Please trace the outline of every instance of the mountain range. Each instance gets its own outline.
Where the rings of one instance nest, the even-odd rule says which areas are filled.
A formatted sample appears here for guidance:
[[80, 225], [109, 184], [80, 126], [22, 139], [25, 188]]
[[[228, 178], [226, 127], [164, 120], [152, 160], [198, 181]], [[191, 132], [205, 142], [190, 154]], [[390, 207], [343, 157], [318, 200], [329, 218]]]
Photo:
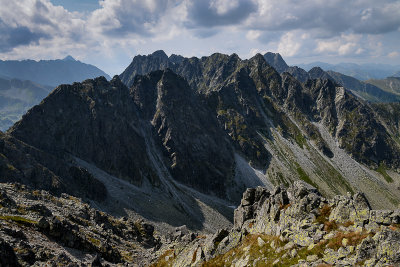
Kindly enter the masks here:
[[55, 87], [61, 84], [66, 84], [83, 81], [83, 80], [100, 76], [103, 76], [110, 80], [108, 75], [93, 65], [83, 63], [74, 59], [72, 56], [68, 56], [63, 59], [51, 60], [42, 60], [38, 61], [32, 60], [24, 60], [20, 61], [14, 60], [0, 60], [0, 75], [10, 79], [14, 78], [22, 80], [28, 80], [38, 84], [51, 86]]
[[[114, 77], [109, 83], [104, 77], [58, 87], [38, 105], [29, 110], [24, 117], [7, 131], [7, 135], [42, 152], [60, 158], [60, 164], [74, 165], [90, 169], [93, 176], [99, 169], [105, 172], [108, 178], [113, 177], [126, 181], [135, 186], [145, 194], [155, 191], [158, 199], [169, 198], [174, 204], [177, 213], [193, 214], [198, 207], [188, 190], [194, 190], [207, 199], [201, 200], [214, 202], [208, 195], [234, 204], [239, 200], [244, 189], [250, 186], [261, 185], [288, 184], [298, 179], [305, 180], [329, 196], [359, 189], [365, 191], [373, 205], [382, 205], [382, 199], [391, 199], [385, 205], [398, 205], [399, 191], [390, 185], [397, 180], [400, 152], [396, 138], [399, 134], [386, 126], [386, 121], [376, 113], [374, 109], [329, 79], [312, 79], [302, 83], [287, 73], [280, 74], [268, 64], [263, 56], [258, 55], [248, 60], [242, 60], [236, 54], [230, 55], [216, 54], [200, 58], [169, 57], [161, 50], [147, 56], [137, 56], [121, 75]], [[192, 221], [194, 216], [175, 216], [177, 220], [189, 220], [187, 224], [197, 225], [205, 222]], [[161, 215], [145, 212], [146, 216], [154, 220], [162, 220]], [[228, 203], [220, 212], [226, 215], [229, 210]], [[69, 179], [69, 174], [62, 174], [60, 179]], [[51, 173], [60, 173], [50, 168]], [[65, 183], [66, 188], [73, 185]]]
[[357, 79], [363, 81], [371, 79], [383, 79], [390, 76], [399, 77], [400, 71], [400, 65], [378, 64], [365, 64], [345, 63], [331, 64], [323, 62], [312, 62], [314, 63], [302, 64], [298, 64], [298, 66], [308, 71], [314, 67], [319, 67], [327, 71], [328, 70], [338, 72]]
[[[317, 189], [322, 196], [307, 209], [307, 214], [336, 195], [355, 194], [358, 190], [363, 192], [363, 203], [368, 203], [368, 214], [371, 209], [396, 209], [400, 203], [400, 136], [397, 104], [372, 104], [364, 101], [335, 81], [333, 73], [315, 67], [308, 72], [298, 67], [288, 67], [278, 54], [259, 55], [243, 61], [237, 54], [227, 55], [216, 53], [209, 56], [187, 58], [177, 55], [167, 56], [162, 50], [146, 56], [136, 56], [124, 72], [108, 81], [103, 77], [58, 86], [37, 105], [32, 108], [5, 133], [0, 133], [0, 175], [2, 182], [21, 183], [43, 194], [47, 190], [56, 197], [67, 198], [64, 193], [80, 198], [94, 207], [115, 216], [148, 220], [160, 234], [168, 233], [181, 225], [199, 233], [212, 233], [219, 229], [236, 227], [238, 218], [242, 224], [250, 218], [262, 228], [262, 220], [254, 213], [264, 202], [259, 199], [269, 192], [282, 202], [273, 202], [264, 213], [278, 223], [280, 211], [288, 208], [290, 203], [282, 189], [300, 181], [307, 190], [298, 194], [305, 196]], [[109, 232], [116, 231], [110, 242], [120, 239], [122, 229], [128, 227], [99, 215], [92, 215], [83, 220], [74, 216], [65, 221], [65, 230], [74, 226], [76, 237], [57, 236], [67, 245], [69, 240], [92, 240], [77, 233], [81, 224], [93, 225], [88, 235], [105, 238], [92, 229], [102, 227]], [[51, 229], [59, 224], [53, 219], [40, 231], [52, 237]], [[243, 200], [242, 195], [249, 187], [264, 186], [263, 192], [255, 191]], [[224, 232], [212, 245], [218, 244], [230, 233]], [[243, 212], [236, 216], [233, 226], [234, 211], [238, 205]], [[184, 230], [180, 228], [173, 234], [183, 238]], [[346, 210], [350, 200], [343, 200], [342, 208]], [[202, 235], [188, 235], [191, 241]], [[12, 194], [12, 190], [5, 186], [8, 194]], [[134, 229], [142, 229], [141, 223]], [[254, 208], [243, 208], [253, 204]], [[152, 240], [152, 233], [146, 236]], [[90, 246], [93, 251], [102, 252]], [[311, 195], [309, 200], [318, 198]]]

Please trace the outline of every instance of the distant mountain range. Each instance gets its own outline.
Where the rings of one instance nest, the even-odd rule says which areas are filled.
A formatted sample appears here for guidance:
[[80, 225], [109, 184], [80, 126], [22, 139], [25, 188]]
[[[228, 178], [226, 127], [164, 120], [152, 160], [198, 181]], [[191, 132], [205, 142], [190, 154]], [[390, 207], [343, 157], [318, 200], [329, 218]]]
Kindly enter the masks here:
[[[391, 82], [383, 80], [372, 80], [364, 82], [348, 75], [342, 74], [342, 73], [330, 70], [324, 71], [320, 66], [314, 67], [308, 71], [296, 66], [288, 66], [279, 53], [273, 53], [269, 52], [264, 55], [265, 60], [279, 72], [279, 73], [288, 72], [301, 82], [305, 82], [309, 79], [329, 79], [341, 85], [356, 95], [365, 100], [372, 102], [400, 102], [400, 95], [393, 92], [393, 89], [382, 88], [379, 84], [389, 86], [388, 83], [393, 87], [393, 86], [397, 88], [393, 80], [397, 81], [396, 78], [391, 79]], [[324, 63], [320, 64], [325, 67], [334, 66]], [[347, 64], [350, 65], [360, 66], [355, 64]]]
[[42, 60], [38, 61], [30, 60], [21, 60], [23, 61], [10, 60], [4, 61], [0, 60], [0, 76], [7, 78], [14, 78], [22, 80], [27, 80], [44, 85], [47, 85], [55, 87], [61, 84], [69, 84], [75, 82], [80, 82], [87, 79], [103, 76], [110, 80], [110, 77], [103, 71], [92, 65], [83, 63], [74, 59], [71, 55], [66, 57], [67, 58], [55, 60]]
[[400, 77], [400, 65], [376, 64], [364, 64], [346, 63], [332, 64], [321, 62], [314, 62], [312, 63], [302, 64], [298, 64], [298, 66], [308, 71], [314, 67], [319, 67], [326, 71], [330, 70], [344, 74], [355, 78], [362, 81], [370, 79], [382, 79], [391, 76]]

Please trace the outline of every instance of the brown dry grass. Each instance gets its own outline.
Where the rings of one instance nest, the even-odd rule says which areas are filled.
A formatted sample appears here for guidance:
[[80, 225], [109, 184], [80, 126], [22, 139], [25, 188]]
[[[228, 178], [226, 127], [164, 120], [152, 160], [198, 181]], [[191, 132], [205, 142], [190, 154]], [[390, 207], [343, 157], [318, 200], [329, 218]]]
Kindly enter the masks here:
[[348, 241], [347, 245], [350, 246], [356, 246], [361, 243], [362, 240], [366, 238], [369, 234], [365, 232], [354, 232], [346, 233], [338, 232], [335, 237], [331, 239], [328, 243], [327, 247], [337, 250], [341, 247], [343, 247], [343, 246], [342, 242], [345, 237]]

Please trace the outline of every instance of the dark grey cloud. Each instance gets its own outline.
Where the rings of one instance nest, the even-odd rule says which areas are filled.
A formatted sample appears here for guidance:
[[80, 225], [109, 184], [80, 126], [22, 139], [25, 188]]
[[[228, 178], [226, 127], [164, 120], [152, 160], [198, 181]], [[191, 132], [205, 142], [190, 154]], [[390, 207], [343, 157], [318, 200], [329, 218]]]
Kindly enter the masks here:
[[37, 33], [33, 32], [28, 28], [24, 26], [16, 27], [11, 27], [7, 25], [0, 19], [0, 52], [6, 52], [10, 51], [14, 48], [20, 46], [33, 44], [37, 44], [41, 38], [48, 38], [50, 37], [42, 33]]
[[185, 24], [187, 28], [208, 27], [231, 25], [236, 25], [241, 23], [241, 22], [249, 17], [249, 15], [257, 10], [257, 4], [250, 0], [238, 0], [232, 8], [226, 7], [226, 10], [224, 10], [224, 5], [228, 5], [236, 1], [232, 1], [227, 0], [223, 1], [201, 0], [203, 1], [193, 1], [188, 4], [188, 20]]
[[378, 34], [382, 34], [398, 30], [400, 29], [400, 2], [389, 4], [383, 8], [376, 8], [378, 7], [364, 9], [361, 13], [361, 18], [359, 23], [355, 24], [354, 28], [355, 32], [361, 33]]

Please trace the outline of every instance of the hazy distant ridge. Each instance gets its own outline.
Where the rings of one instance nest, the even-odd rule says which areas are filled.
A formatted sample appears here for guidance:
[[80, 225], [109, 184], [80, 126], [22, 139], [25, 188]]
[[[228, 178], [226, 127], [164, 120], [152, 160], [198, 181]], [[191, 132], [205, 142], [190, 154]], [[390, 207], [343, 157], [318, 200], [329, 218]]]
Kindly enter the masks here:
[[377, 79], [382, 79], [391, 76], [399, 76], [400, 72], [400, 65], [378, 64], [366, 64], [344, 63], [332, 64], [321, 62], [312, 62], [314, 63], [302, 64], [298, 64], [298, 66], [308, 71], [314, 67], [318, 66], [319, 67], [326, 71], [330, 70], [344, 74], [355, 78], [360, 80]]
[[74, 59], [74, 58], [68, 55], [65, 59], [51, 60], [39, 60], [41, 61], [28, 60], [18, 61], [14, 60], [4, 61], [0, 60], [0, 76], [5, 76], [11, 78], [15, 78], [23, 80], [29, 80], [40, 84], [49, 85], [54, 87], [60, 84], [69, 84], [75, 82], [80, 82], [87, 79], [103, 76], [110, 80], [110, 77], [103, 71], [92, 65], [83, 63]]

